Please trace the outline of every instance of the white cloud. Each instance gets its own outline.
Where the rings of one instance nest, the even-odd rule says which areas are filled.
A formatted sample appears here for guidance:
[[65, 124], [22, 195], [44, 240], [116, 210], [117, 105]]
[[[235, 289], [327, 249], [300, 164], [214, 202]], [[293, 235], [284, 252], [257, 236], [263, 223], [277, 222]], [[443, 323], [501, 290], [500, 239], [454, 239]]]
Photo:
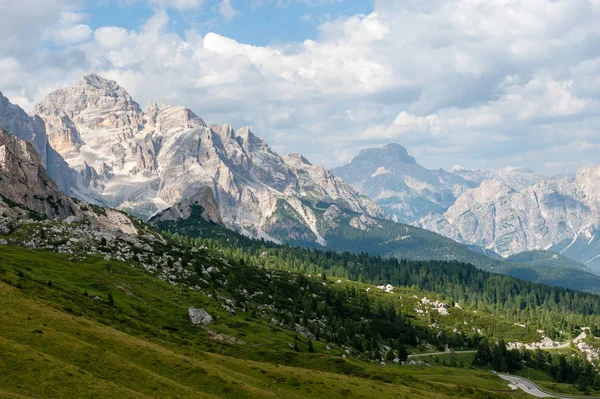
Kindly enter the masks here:
[[204, 0], [150, 0], [150, 3], [163, 8], [172, 8], [177, 9], [182, 11], [186, 10], [195, 9], [202, 7], [204, 3]]
[[219, 13], [224, 17], [226, 21], [231, 21], [237, 14], [238, 16], [238, 11], [234, 9], [231, 3], [231, 0], [221, 0], [221, 1], [219, 5]]
[[[408, 146], [427, 166], [438, 167], [459, 163], [468, 166], [501, 166], [511, 160], [541, 171], [550, 164], [570, 165], [568, 156], [600, 162], [600, 152], [584, 144], [596, 145], [600, 130], [599, 110], [600, 92], [600, 26], [598, 5], [587, 0], [556, 1], [552, 0], [498, 0], [412, 1], [376, 0], [373, 13], [332, 20], [318, 26], [319, 37], [301, 42], [266, 46], [248, 45], [215, 33], [202, 35], [191, 29], [182, 37], [172, 31], [173, 24], [164, 8], [188, 10], [209, 5], [199, 0], [153, 0], [157, 13], [136, 30], [113, 26], [100, 27], [87, 37], [83, 27], [73, 43], [63, 40], [66, 50], [43, 50], [39, 35], [20, 28], [24, 21], [35, 21], [43, 32], [58, 32], [61, 26], [76, 30], [86, 22], [81, 3], [73, 2], [68, 7], [57, 1], [49, 9], [39, 0], [44, 13], [4, 10], [9, 27], [0, 26], [0, 72], [6, 70], [11, 80], [0, 77], [0, 87], [31, 104], [52, 88], [76, 82], [80, 74], [94, 71], [119, 81], [146, 107], [152, 99], [186, 105], [212, 123], [248, 124], [277, 148], [305, 153], [311, 161], [330, 164], [344, 160], [361, 147], [395, 141]], [[226, 20], [234, 17], [236, 11], [228, 0], [216, 0], [212, 3]], [[585, 151], [550, 151], [556, 161], [535, 154], [570, 145]]]
[[89, 40], [92, 34], [92, 29], [88, 25], [82, 24], [78, 24], [74, 25], [64, 26], [59, 27], [56, 31], [52, 32], [50, 36], [54, 43], [59, 45], [74, 44]]

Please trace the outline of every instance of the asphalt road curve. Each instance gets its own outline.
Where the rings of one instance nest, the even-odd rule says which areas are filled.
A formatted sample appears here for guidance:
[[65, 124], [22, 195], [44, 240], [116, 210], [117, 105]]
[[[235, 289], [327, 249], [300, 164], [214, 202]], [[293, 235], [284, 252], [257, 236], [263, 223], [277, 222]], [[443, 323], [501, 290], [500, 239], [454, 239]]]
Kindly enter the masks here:
[[532, 382], [524, 378], [516, 376], [503, 374], [496, 374], [501, 378], [507, 381], [533, 396], [543, 398], [549, 397], [556, 398], [561, 398], [544, 392], [536, 385]]
[[559, 395], [550, 393], [539, 388], [536, 384], [529, 380], [525, 378], [511, 375], [503, 374], [496, 373], [499, 377], [505, 380], [521, 389], [526, 392], [535, 397], [545, 398], [572, 399], [600, 399], [598, 396], [585, 396], [569, 395], [563, 394]]

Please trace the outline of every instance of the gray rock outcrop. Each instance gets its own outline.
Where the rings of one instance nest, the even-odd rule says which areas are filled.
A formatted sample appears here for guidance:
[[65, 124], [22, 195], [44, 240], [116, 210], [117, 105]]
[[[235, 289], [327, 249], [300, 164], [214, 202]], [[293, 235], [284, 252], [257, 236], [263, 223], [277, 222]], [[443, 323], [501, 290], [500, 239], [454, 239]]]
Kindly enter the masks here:
[[190, 318], [191, 322], [196, 325], [205, 325], [214, 324], [214, 319], [208, 312], [202, 308], [196, 308], [190, 307], [188, 311]]
[[66, 218], [77, 213], [77, 208], [67, 196], [60, 192], [56, 184], [50, 177], [42, 165], [40, 156], [31, 143], [16, 137], [0, 129], [0, 194], [3, 199], [3, 203], [10, 202], [3, 207], [18, 204], [49, 218]]
[[209, 187], [201, 187], [197, 192], [189, 198], [185, 199], [172, 207], [159, 213], [151, 219], [152, 222], [169, 221], [173, 221], [181, 219], [188, 219], [192, 214], [194, 207], [199, 207], [201, 212], [201, 217], [205, 220], [216, 224], [223, 225], [223, 221], [221, 217], [220, 211], [214, 195], [212, 191]]

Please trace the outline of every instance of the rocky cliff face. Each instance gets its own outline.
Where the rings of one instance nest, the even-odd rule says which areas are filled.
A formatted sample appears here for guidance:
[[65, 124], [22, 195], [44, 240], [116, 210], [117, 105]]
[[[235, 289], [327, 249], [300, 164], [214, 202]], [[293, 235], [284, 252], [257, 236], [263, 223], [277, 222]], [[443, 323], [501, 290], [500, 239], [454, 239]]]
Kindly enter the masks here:
[[[5, 131], [0, 128], [0, 234], [8, 234], [11, 229], [29, 219], [38, 218], [65, 221], [81, 227], [85, 231], [92, 235], [109, 233], [115, 236], [128, 236], [141, 234], [130, 216], [116, 210], [106, 209], [70, 198], [62, 192], [43, 167], [41, 157], [32, 144]], [[74, 241], [78, 239], [77, 235], [73, 237]]]
[[115, 82], [92, 74], [80, 80], [76, 86], [55, 91], [46, 97], [34, 110], [46, 123], [50, 142], [79, 174], [91, 198], [147, 218], [159, 211], [194, 195], [202, 187], [209, 187], [214, 193], [225, 224], [252, 235], [270, 238], [266, 230], [285, 233], [289, 221], [306, 236], [317, 242], [325, 243], [318, 231], [315, 207], [318, 202], [334, 203], [346, 209], [371, 216], [388, 217], [386, 213], [372, 201], [360, 196], [356, 191], [323, 167], [312, 165], [302, 157], [293, 155], [282, 157], [246, 127], [236, 131], [229, 125], [208, 125], [190, 110], [183, 107], [154, 103], [144, 112], [127, 92]]
[[60, 192], [55, 182], [51, 179], [42, 165], [42, 159], [32, 144], [0, 129], [0, 207], [8, 217], [23, 210], [17, 204], [49, 218], [65, 218], [76, 215], [77, 211], [70, 198]]
[[493, 250], [505, 256], [529, 250], [544, 249], [556, 250], [593, 268], [599, 268], [600, 251], [595, 240], [600, 224], [600, 166], [593, 168], [581, 168], [575, 178], [563, 178], [543, 180], [534, 185], [520, 190], [516, 190], [503, 183], [494, 181], [484, 181], [480, 187], [467, 191], [441, 216], [431, 215], [421, 220], [421, 226], [461, 242], [480, 245]]
[[375, 200], [388, 212], [397, 216], [400, 221], [411, 223], [430, 213], [442, 213], [452, 205], [458, 196], [466, 190], [474, 187], [478, 184], [470, 181], [441, 169], [437, 170], [429, 170], [419, 165], [413, 157], [409, 155], [405, 148], [397, 144], [389, 144], [381, 148], [375, 148], [363, 150], [348, 164], [332, 170], [333, 172], [362, 193]]
[[31, 143], [39, 155], [41, 165], [45, 168], [50, 176], [57, 184], [62, 191], [69, 194], [74, 194], [74, 190], [77, 186], [77, 176], [69, 167], [62, 157], [49, 143], [44, 120], [38, 116], [31, 117], [22, 109], [18, 106], [12, 103], [0, 93], [0, 127], [11, 134]]
[[198, 192], [190, 197], [185, 199], [171, 207], [165, 210], [160, 212], [151, 219], [151, 223], [156, 223], [170, 221], [186, 220], [191, 216], [196, 206], [200, 212], [200, 217], [209, 222], [220, 225], [224, 225], [220, 212], [220, 210], [215, 197], [212, 191], [209, 187], [203, 187], [198, 190]]

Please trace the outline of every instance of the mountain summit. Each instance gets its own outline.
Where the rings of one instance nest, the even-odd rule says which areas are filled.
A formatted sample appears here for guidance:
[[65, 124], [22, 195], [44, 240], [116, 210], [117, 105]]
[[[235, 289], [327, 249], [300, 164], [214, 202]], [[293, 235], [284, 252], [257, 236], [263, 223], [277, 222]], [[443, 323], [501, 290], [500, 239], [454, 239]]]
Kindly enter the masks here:
[[441, 170], [428, 170], [417, 163], [414, 157], [410, 156], [405, 148], [399, 144], [392, 143], [380, 148], [364, 149], [348, 164], [333, 170], [336, 174], [364, 194], [375, 200], [390, 213], [397, 216], [401, 221], [411, 223], [430, 213], [441, 213], [451, 206], [459, 195], [466, 190], [477, 185], [454, 174]]

